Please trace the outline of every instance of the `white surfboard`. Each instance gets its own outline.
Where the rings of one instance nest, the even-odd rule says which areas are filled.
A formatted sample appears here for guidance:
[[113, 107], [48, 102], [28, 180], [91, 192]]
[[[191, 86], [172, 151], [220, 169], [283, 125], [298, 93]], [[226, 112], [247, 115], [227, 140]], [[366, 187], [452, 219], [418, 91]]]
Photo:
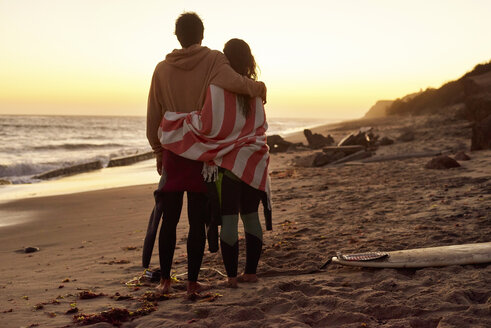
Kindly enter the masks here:
[[434, 247], [386, 252], [380, 252], [353, 254], [338, 254], [338, 256], [332, 258], [332, 262], [339, 264], [350, 266], [384, 268], [417, 268], [439, 266], [460, 265], [486, 263], [491, 262], [491, 242], [482, 243]]

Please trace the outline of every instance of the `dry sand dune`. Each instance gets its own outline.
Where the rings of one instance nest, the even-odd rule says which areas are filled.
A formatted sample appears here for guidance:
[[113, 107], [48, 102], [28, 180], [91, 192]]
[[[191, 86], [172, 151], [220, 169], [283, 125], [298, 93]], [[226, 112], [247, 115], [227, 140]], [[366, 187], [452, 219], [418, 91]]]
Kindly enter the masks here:
[[[124, 323], [124, 327], [491, 327], [491, 264], [456, 266], [408, 270], [352, 268], [331, 264], [324, 270], [317, 270], [335, 251], [358, 252], [373, 250], [394, 250], [491, 241], [491, 151], [470, 153], [471, 161], [460, 162], [461, 167], [447, 170], [430, 170], [423, 168], [428, 158], [312, 168], [293, 167], [290, 163], [295, 157], [308, 155], [312, 150], [272, 155], [271, 171], [273, 194], [273, 231], [264, 233], [264, 252], [258, 270], [260, 279], [257, 284], [241, 284], [237, 290], [215, 287], [206, 297], [191, 302], [184, 298], [186, 217], [184, 212], [179, 227], [174, 269], [178, 279], [170, 299], [161, 300], [150, 307], [143, 299], [151, 299], [154, 286], [127, 287], [124, 283], [141, 273], [140, 252], [148, 215], [151, 209], [154, 184], [60, 196], [21, 200], [0, 205], [0, 210], [23, 215], [31, 219], [30, 223], [4, 228], [0, 232], [0, 249], [2, 260], [0, 267], [0, 325], [8, 328], [37, 324], [41, 327], [75, 326], [72, 314], [64, 314], [74, 306], [82, 313], [96, 313], [116, 308], [152, 312]], [[416, 140], [380, 148], [377, 155], [430, 151], [443, 151], [451, 153], [470, 147], [470, 127], [468, 123], [435, 117], [380, 119], [319, 128], [316, 132], [331, 133], [336, 140], [363, 125], [373, 125], [376, 133], [396, 138], [403, 128], [413, 128]], [[214, 285], [224, 278], [217, 271], [224, 271], [220, 255], [206, 252], [200, 280]], [[104, 294], [94, 299], [80, 299], [80, 293], [86, 290]], [[39, 246], [41, 251], [30, 254], [15, 252], [25, 246]], [[240, 241], [239, 268], [244, 265], [244, 240]], [[152, 265], [157, 268], [159, 258], [155, 249]], [[108, 323], [98, 323], [94, 327], [110, 327]], [[42, 303], [42, 308], [33, 308]]]

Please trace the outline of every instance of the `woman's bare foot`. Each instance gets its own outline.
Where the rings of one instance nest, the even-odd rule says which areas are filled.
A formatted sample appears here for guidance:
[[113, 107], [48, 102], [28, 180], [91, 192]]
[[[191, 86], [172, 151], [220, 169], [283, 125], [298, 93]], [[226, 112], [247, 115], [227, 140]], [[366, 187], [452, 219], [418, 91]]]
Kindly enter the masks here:
[[162, 279], [161, 278], [160, 283], [156, 288], [157, 292], [161, 293], [162, 294], [168, 294], [170, 290], [171, 280], [172, 279]]
[[244, 273], [237, 278], [238, 282], [245, 283], [257, 283], [258, 281], [257, 275], [255, 274], [248, 274]]
[[231, 288], [238, 288], [238, 278], [236, 277], [228, 277], [228, 279], [226, 283], [226, 287]]
[[197, 283], [199, 282], [188, 281], [187, 284], [187, 298], [190, 299], [195, 299], [197, 295], [198, 294], [203, 291], [211, 289], [211, 286], [203, 284]]

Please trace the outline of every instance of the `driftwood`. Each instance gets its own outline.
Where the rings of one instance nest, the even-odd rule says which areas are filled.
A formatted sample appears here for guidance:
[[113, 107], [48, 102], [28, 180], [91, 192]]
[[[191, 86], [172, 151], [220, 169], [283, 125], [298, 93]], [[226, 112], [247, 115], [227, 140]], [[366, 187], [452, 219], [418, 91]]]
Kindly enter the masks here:
[[363, 160], [362, 162], [364, 163], [381, 162], [385, 161], [402, 160], [411, 158], [415, 158], [430, 157], [441, 155], [441, 152], [421, 152], [423, 153], [402, 154], [375, 157]]
[[377, 145], [384, 146], [390, 145], [394, 143], [394, 140], [391, 139], [385, 136], [383, 137], [379, 140], [378, 139]]
[[285, 152], [292, 149], [297, 149], [295, 148], [299, 147], [303, 145], [300, 143], [292, 143], [283, 139], [280, 135], [273, 135], [269, 136], [268, 134], [267, 139], [267, 143], [270, 149], [269, 150], [270, 153], [276, 153]]
[[344, 137], [338, 144], [338, 146], [361, 145], [367, 147], [375, 145], [378, 139], [378, 136], [376, 136], [372, 133], [373, 127], [363, 127], [356, 133], [351, 133]]
[[319, 149], [323, 147], [332, 145], [334, 143], [334, 139], [329, 135], [326, 137], [320, 134], [316, 133], [312, 133], [312, 131], [308, 129], [304, 129], [304, 136], [306, 137], [308, 144], [309, 147], [313, 149]]
[[122, 166], [133, 164], [137, 162], [153, 158], [155, 156], [153, 152], [147, 152], [145, 153], [122, 157], [114, 158], [110, 160], [107, 166], [107, 167], [111, 167]]
[[302, 157], [298, 156], [293, 160], [295, 166], [306, 167], [317, 167], [324, 166], [328, 164], [338, 164], [350, 161], [359, 160], [370, 156], [373, 154], [369, 151], [365, 151], [365, 147], [355, 145], [353, 146], [327, 147], [323, 148], [323, 152], [319, 152]]
[[324, 153], [334, 153], [340, 151], [341, 151], [346, 155], [350, 155], [364, 149], [364, 147], [360, 145], [352, 145], [350, 146], [338, 146], [324, 147], [323, 150]]
[[371, 156], [373, 154], [369, 151], [361, 150], [360, 151], [344, 157], [334, 162], [330, 163], [330, 165], [342, 164], [343, 163], [347, 162], [352, 161], [363, 159]]

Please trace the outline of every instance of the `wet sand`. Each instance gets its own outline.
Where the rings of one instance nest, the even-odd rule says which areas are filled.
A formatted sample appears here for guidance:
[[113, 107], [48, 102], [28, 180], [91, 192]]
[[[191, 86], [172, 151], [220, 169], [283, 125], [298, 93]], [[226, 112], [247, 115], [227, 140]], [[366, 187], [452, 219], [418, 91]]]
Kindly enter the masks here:
[[[491, 151], [467, 152], [472, 160], [459, 162], [462, 167], [448, 170], [430, 170], [423, 168], [429, 157], [371, 163], [352, 163], [314, 168], [296, 167], [291, 164], [296, 157], [309, 155], [315, 151], [305, 150], [272, 155], [271, 172], [273, 195], [273, 231], [265, 232], [263, 252], [258, 271], [258, 284], [241, 284], [239, 289], [213, 288], [207, 298], [190, 301], [184, 297], [187, 220], [185, 210], [179, 224], [174, 270], [177, 279], [171, 299], [158, 301], [152, 308], [153, 312], [124, 323], [123, 327], [477, 327], [489, 327], [491, 323], [491, 264], [456, 266], [407, 270], [353, 268], [330, 264], [323, 271], [318, 268], [337, 252], [384, 251], [491, 241]], [[128, 287], [124, 283], [141, 274], [141, 247], [153, 202], [152, 193], [156, 185], [150, 184], [64, 195], [23, 199], [0, 204], [0, 210], [8, 216], [21, 216], [28, 219], [26, 223], [0, 228], [0, 321], [2, 327], [17, 327], [37, 324], [41, 327], [77, 326], [68, 310], [76, 307], [80, 313], [97, 313], [115, 308], [124, 308], [134, 312], [149, 304], [144, 302], [155, 285]], [[373, 126], [377, 134], [395, 139], [404, 128], [413, 128], [416, 140], [378, 148], [377, 155], [441, 151], [450, 155], [470, 147], [470, 123], [433, 116], [415, 118], [362, 121], [319, 127], [314, 132], [329, 133], [337, 140], [362, 126]], [[210, 254], [207, 250], [202, 267], [201, 281], [214, 284], [222, 280], [223, 265], [219, 254]], [[89, 290], [102, 296], [92, 299], [80, 299], [80, 293]], [[20, 251], [27, 246], [39, 247], [40, 251], [28, 255]], [[243, 268], [245, 245], [241, 238], [239, 268]], [[152, 260], [152, 267], [158, 267], [157, 247]], [[300, 134], [290, 140], [306, 142]], [[105, 322], [93, 327], [110, 327]]]

